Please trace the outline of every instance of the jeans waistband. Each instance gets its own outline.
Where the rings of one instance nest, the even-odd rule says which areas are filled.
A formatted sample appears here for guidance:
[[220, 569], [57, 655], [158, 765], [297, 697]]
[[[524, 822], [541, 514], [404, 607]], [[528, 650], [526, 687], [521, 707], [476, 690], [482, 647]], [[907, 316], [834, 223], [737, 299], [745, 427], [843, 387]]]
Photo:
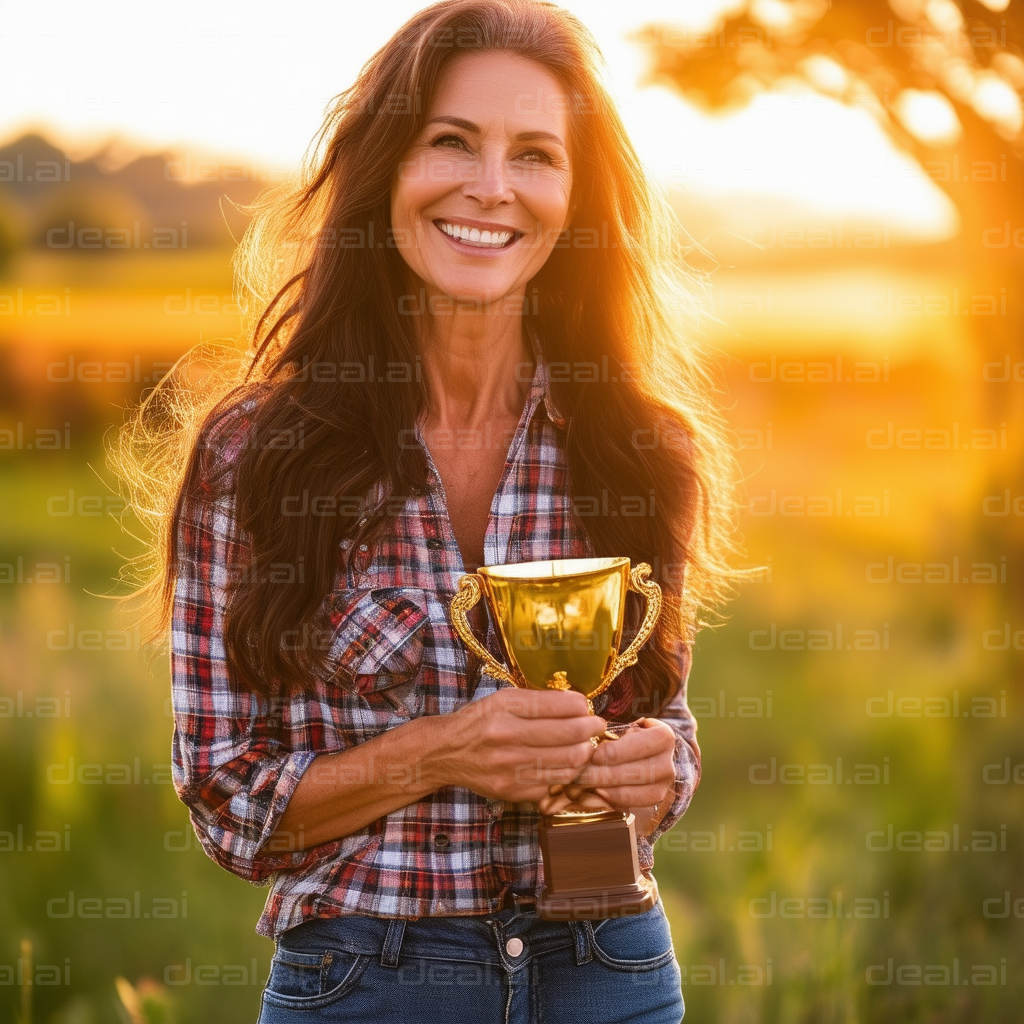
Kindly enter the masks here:
[[318, 952], [330, 947], [379, 959], [383, 967], [399, 967], [403, 953], [409, 956], [436, 956], [441, 950], [445, 959], [468, 962], [500, 964], [509, 956], [510, 939], [529, 936], [529, 946], [535, 951], [570, 946], [574, 948], [577, 963], [585, 963], [591, 960], [590, 931], [582, 921], [547, 921], [536, 917], [531, 904], [525, 904], [483, 915], [428, 917], [413, 919], [386, 918], [355, 914], [315, 918], [286, 931], [278, 939], [278, 946], [292, 952]]

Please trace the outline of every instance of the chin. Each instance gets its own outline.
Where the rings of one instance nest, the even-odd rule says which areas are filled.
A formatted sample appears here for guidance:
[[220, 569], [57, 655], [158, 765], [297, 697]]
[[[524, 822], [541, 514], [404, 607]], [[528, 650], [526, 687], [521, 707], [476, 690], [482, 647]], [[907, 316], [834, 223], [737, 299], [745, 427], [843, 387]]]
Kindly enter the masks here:
[[447, 297], [457, 303], [476, 306], [499, 302], [512, 290], [512, 286], [506, 281], [496, 281], [492, 284], [484, 283], [477, 281], [470, 282], [462, 281], [440, 281], [433, 285]]

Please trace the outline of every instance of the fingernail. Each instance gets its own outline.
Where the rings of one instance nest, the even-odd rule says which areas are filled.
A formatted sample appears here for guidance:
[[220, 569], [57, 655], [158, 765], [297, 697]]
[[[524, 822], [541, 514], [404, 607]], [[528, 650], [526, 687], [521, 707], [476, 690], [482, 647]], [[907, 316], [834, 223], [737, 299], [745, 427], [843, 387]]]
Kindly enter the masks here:
[[555, 797], [562, 793], [565, 784], [556, 783], [549, 786], [548, 793], [551, 797]]
[[565, 788], [565, 794], [572, 800], [576, 800], [583, 793], [583, 787], [576, 784], [571, 784]]

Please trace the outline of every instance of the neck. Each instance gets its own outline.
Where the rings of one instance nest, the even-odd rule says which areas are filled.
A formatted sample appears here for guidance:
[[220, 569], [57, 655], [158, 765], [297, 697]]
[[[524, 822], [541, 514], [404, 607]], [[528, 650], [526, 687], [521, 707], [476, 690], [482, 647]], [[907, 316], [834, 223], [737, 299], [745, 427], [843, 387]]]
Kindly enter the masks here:
[[[525, 326], [519, 306], [515, 313], [497, 312], [495, 304], [470, 311], [426, 314], [419, 326], [418, 337], [427, 388], [426, 420], [437, 429], [472, 429], [489, 420], [520, 415], [533, 375], [533, 354], [525, 336]], [[432, 308], [443, 308], [440, 302]]]

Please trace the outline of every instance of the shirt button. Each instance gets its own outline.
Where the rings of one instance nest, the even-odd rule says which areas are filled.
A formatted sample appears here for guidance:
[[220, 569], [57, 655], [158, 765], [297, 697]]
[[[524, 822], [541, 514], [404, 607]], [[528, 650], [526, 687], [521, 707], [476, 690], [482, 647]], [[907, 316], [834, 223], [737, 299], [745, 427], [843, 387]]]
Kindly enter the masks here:
[[444, 833], [437, 833], [434, 837], [433, 841], [436, 848], [443, 849], [448, 847], [450, 842], [448, 835]]
[[517, 937], [513, 937], [508, 940], [506, 944], [506, 951], [509, 956], [514, 958], [519, 956], [523, 952], [524, 946], [523, 941]]
[[444, 545], [443, 541], [438, 538], [427, 538], [426, 544], [427, 548], [433, 550], [439, 550], [443, 549]]

